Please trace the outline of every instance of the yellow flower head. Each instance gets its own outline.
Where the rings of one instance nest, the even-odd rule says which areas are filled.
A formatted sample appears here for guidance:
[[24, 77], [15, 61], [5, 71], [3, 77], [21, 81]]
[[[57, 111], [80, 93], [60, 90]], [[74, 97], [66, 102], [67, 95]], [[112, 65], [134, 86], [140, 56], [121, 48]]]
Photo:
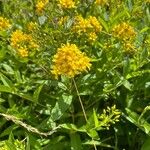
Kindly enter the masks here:
[[30, 54], [27, 53], [29, 53], [26, 47], [22, 47], [18, 49], [18, 54], [22, 57], [26, 57]]
[[81, 52], [75, 44], [71, 44], [67, 43], [68, 44], [64, 45], [60, 48], [58, 48], [57, 53], [54, 55], [53, 62], [54, 63], [52, 67], [52, 74], [54, 74], [56, 78], [60, 75], [66, 75], [67, 77], [71, 77], [71, 78], [78, 74], [79, 74], [83, 71], [87, 71], [88, 68], [89, 70], [91, 66], [90, 59], [82, 52]]
[[135, 33], [134, 28], [127, 23], [124, 22], [118, 25], [113, 28], [113, 35], [118, 38], [124, 40], [131, 40], [135, 38], [136, 34], [136, 31]]
[[66, 23], [69, 17], [67, 16], [63, 16], [65, 17], [61, 17], [58, 22], [58, 25], [62, 26], [63, 25]]
[[97, 36], [95, 32], [92, 32], [88, 34], [88, 37], [89, 41], [94, 42], [97, 38]]
[[5, 18], [1, 17], [0, 18], [0, 31], [5, 30], [7, 29], [11, 26], [9, 20]]
[[26, 34], [24, 33], [20, 30], [17, 30], [13, 32], [11, 36], [10, 42], [12, 47], [13, 47], [20, 56], [24, 57], [28, 56], [28, 53], [29, 49], [37, 49], [39, 47], [34, 40], [30, 34]]
[[27, 25], [27, 27], [28, 31], [32, 32], [32, 31], [36, 30], [38, 26], [36, 22], [29, 22]]
[[123, 43], [124, 53], [130, 55], [131, 55], [135, 54], [136, 50], [136, 47], [134, 46], [135, 45], [128, 41]]
[[75, 8], [75, 2], [72, 0], [59, 0], [59, 2], [58, 2], [60, 7], [63, 8], [67, 9], [68, 7], [68, 9], [73, 8]]
[[75, 25], [73, 26], [73, 30], [79, 34], [81, 34], [83, 31], [83, 33], [87, 32], [87, 29], [92, 27], [90, 23], [87, 19], [85, 19], [80, 15], [78, 16], [76, 16], [75, 19]]
[[96, 0], [95, 3], [95, 4], [100, 5], [105, 5], [107, 2], [107, 0]]
[[80, 16], [76, 16], [75, 21], [75, 25], [73, 26], [73, 30], [79, 34], [84, 33], [86, 33], [90, 31], [91, 33], [91, 31], [94, 32], [100, 32], [102, 29], [102, 27], [96, 17], [92, 16], [88, 17], [90, 18], [84, 19], [82, 16], [78, 15]]
[[44, 10], [49, 1], [50, 0], [38, 0], [35, 7], [36, 7], [36, 11], [38, 15], [39, 14], [43, 13]]
[[92, 16], [91, 15], [88, 19], [89, 22], [93, 28], [96, 32], [100, 32], [102, 29], [102, 27], [96, 17]]

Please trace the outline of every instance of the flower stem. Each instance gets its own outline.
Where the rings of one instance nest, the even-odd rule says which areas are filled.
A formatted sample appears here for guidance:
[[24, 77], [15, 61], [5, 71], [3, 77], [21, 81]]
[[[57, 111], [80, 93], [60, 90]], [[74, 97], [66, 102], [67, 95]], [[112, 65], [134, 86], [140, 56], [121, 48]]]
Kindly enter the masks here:
[[84, 117], [86, 122], [88, 122], [86, 113], [81, 99], [77, 86], [75, 81], [73, 77], [73, 82], [78, 96], [79, 100], [82, 110]]
[[[88, 123], [87, 116], [82, 102], [78, 89], [75, 81], [73, 77], [73, 82], [78, 96], [79, 100], [82, 110], [86, 123]], [[93, 144], [94, 148], [94, 150], [97, 150], [97, 148], [95, 144]], [[92, 139], [93, 141], [93, 138]]]

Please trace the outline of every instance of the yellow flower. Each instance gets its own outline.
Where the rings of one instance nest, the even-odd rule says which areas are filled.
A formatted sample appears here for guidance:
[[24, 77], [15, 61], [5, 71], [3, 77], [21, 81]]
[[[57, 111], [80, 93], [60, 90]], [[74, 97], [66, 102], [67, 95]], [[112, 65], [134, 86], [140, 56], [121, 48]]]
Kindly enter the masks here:
[[36, 11], [38, 15], [39, 14], [43, 13], [44, 10], [49, 1], [50, 0], [38, 0], [35, 7], [36, 7]]
[[76, 16], [75, 19], [75, 25], [73, 27], [73, 31], [79, 33], [77, 34], [86, 33], [90, 31], [91, 33], [91, 31], [94, 32], [100, 32], [102, 29], [102, 27], [96, 17], [92, 16], [88, 17], [90, 18], [85, 19], [80, 15], [78, 16]]
[[73, 8], [75, 8], [75, 2], [72, 0], [59, 0], [59, 2], [58, 2], [60, 7], [63, 8], [67, 9], [68, 7], [68, 9]]
[[60, 75], [66, 75], [67, 77], [71, 77], [71, 78], [78, 74], [79, 74], [83, 71], [87, 71], [88, 68], [89, 70], [91, 66], [90, 59], [85, 54], [81, 52], [75, 44], [71, 44], [67, 43], [67, 44], [62, 46], [62, 47], [57, 49], [57, 53], [54, 55], [53, 62], [54, 63], [52, 67], [52, 74], [54, 74], [56, 78]]
[[28, 31], [32, 31], [31, 32], [37, 29], [38, 26], [36, 22], [29, 22], [27, 25], [27, 26]]
[[131, 55], [135, 54], [136, 50], [135, 46], [130, 42], [128, 41], [123, 43], [124, 53], [127, 54]]
[[95, 32], [92, 32], [88, 34], [88, 37], [89, 41], [94, 42], [97, 38], [97, 36]]
[[73, 30], [79, 34], [81, 34], [83, 31], [83, 33], [87, 32], [87, 29], [92, 27], [90, 23], [87, 19], [85, 19], [80, 15], [78, 16], [76, 16], [75, 19], [75, 25], [73, 26]]
[[69, 17], [67, 16], [63, 16], [65, 17], [61, 17], [58, 22], [58, 25], [62, 26], [63, 25], [66, 23]]
[[107, 3], [107, 0], [96, 0], [95, 3], [95, 4], [99, 5], [103, 5]]
[[27, 57], [29, 52], [28, 52], [27, 48], [22, 47], [18, 49], [18, 54], [22, 57]]
[[134, 28], [127, 23], [124, 22], [118, 25], [113, 28], [113, 35], [118, 38], [124, 40], [131, 40], [135, 38], [136, 34], [136, 31], [135, 33]]
[[91, 15], [88, 19], [89, 22], [93, 28], [96, 32], [100, 32], [102, 29], [102, 27], [96, 17], [92, 16]]
[[34, 40], [30, 34], [26, 34], [24, 33], [20, 30], [17, 30], [13, 32], [11, 36], [10, 43], [11, 43], [11, 47], [15, 49], [18, 54], [23, 57], [29, 56], [28, 55], [28, 51], [30, 50], [37, 49], [39, 46], [38, 45]]
[[5, 18], [1, 17], [0, 18], [0, 31], [5, 30], [7, 29], [11, 26], [9, 20]]

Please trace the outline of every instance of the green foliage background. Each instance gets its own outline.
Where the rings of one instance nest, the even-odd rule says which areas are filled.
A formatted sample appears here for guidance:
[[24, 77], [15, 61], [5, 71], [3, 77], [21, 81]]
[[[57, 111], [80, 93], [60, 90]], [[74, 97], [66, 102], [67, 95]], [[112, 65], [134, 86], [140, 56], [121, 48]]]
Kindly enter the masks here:
[[[94, 149], [93, 144], [99, 149], [112, 149], [119, 150], [123, 149], [150, 150], [150, 123], [149, 114], [150, 92], [150, 2], [139, 0], [127, 0], [121, 1], [109, 0], [108, 3], [102, 6], [95, 6], [93, 0], [83, 0], [78, 2], [77, 8], [66, 10], [59, 8], [55, 0], [49, 1], [42, 14], [37, 14], [35, 8], [37, 1], [31, 0], [2, 0], [0, 3], [0, 15], [10, 20], [12, 25], [10, 29], [6, 31], [0, 32], [0, 127], [0, 150], [68, 150], [66, 149], [79, 150], [85, 149], [87, 150]], [[51, 74], [52, 59], [57, 49], [68, 42], [75, 44], [92, 59], [92, 66], [90, 70], [79, 75], [74, 78], [79, 92], [77, 93], [72, 79], [62, 76], [57, 81]], [[19, 28], [28, 34], [27, 25], [30, 21], [38, 23], [38, 27], [35, 31], [31, 33], [40, 46], [39, 51], [31, 57], [25, 58], [21, 58], [15, 55], [10, 45], [10, 39], [12, 32]], [[84, 36], [79, 37], [70, 30], [77, 14], [81, 14], [85, 18], [91, 15], [96, 16], [103, 28], [95, 42], [90, 44]], [[127, 51], [122, 45], [121, 41], [112, 35], [112, 31], [113, 27], [122, 22], [128, 22], [133, 26], [137, 34], [135, 42], [135, 50], [131, 53]], [[103, 109], [107, 110], [107, 106], [111, 107], [115, 105], [120, 110], [121, 114], [119, 121], [107, 128], [109, 121], [100, 120], [99, 116], [103, 113]], [[78, 98], [79, 94], [81, 98], [88, 118], [88, 122], [85, 121], [81, 107]], [[58, 20], [65, 16], [70, 16], [67, 21], [63, 26], [58, 25]]]

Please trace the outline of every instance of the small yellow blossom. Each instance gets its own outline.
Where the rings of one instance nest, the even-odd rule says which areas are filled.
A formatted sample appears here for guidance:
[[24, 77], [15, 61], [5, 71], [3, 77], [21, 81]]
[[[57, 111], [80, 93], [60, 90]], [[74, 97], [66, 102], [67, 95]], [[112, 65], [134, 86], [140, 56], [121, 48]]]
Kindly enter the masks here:
[[27, 25], [27, 27], [28, 31], [32, 32], [32, 31], [36, 30], [38, 26], [36, 22], [29, 22]]
[[11, 43], [11, 47], [15, 49], [18, 54], [23, 57], [27, 57], [29, 53], [29, 50], [33, 50], [38, 48], [39, 47], [38, 45], [34, 40], [30, 34], [26, 34], [24, 33], [20, 30], [17, 30], [13, 32], [11, 36], [10, 43]]
[[26, 57], [30, 54], [27, 53], [29, 53], [27, 49], [27, 48], [22, 47], [18, 49], [18, 54], [22, 57]]
[[81, 52], [75, 44], [71, 44], [67, 43], [67, 44], [62, 46], [62, 47], [57, 49], [57, 53], [54, 55], [53, 62], [54, 63], [52, 67], [52, 74], [54, 74], [56, 78], [60, 75], [66, 75], [67, 77], [71, 77], [71, 78], [78, 74], [79, 74], [83, 71], [87, 71], [88, 68], [89, 70], [91, 66], [90, 59], [85, 54]]
[[100, 32], [102, 29], [102, 27], [96, 17], [92, 16], [91, 15], [88, 19], [88, 20], [92, 27], [96, 32]]
[[105, 5], [107, 2], [107, 0], [96, 0], [95, 3], [95, 4], [100, 5]]
[[118, 25], [113, 28], [113, 35], [118, 38], [124, 40], [131, 40], [135, 38], [136, 34], [136, 33], [133, 27], [131, 26], [127, 23], [124, 22]]
[[45, 8], [49, 1], [50, 0], [38, 0], [35, 7], [36, 7], [36, 10], [37, 14], [42, 14]]
[[135, 46], [130, 42], [124, 42], [123, 46], [124, 50], [124, 53], [127, 54], [131, 55], [135, 54], [136, 50]]
[[95, 32], [100, 32], [102, 29], [102, 27], [96, 17], [92, 16], [88, 17], [90, 18], [84, 19], [82, 16], [78, 15], [80, 16], [76, 16], [75, 19], [75, 25], [73, 26], [73, 30], [79, 34], [83, 33], [92, 32], [90, 31]]
[[97, 38], [97, 36], [95, 32], [92, 32], [88, 34], [88, 37], [89, 41], [94, 42]]
[[87, 19], [85, 19], [80, 15], [78, 16], [76, 16], [75, 19], [75, 25], [73, 26], [73, 30], [79, 34], [81, 34], [83, 31], [83, 33], [87, 32], [88, 27], [89, 28], [93, 28], [92, 27], [90, 23]]
[[5, 30], [7, 29], [11, 26], [9, 20], [5, 18], [1, 17], [0, 18], [0, 31]]
[[65, 17], [61, 17], [58, 22], [58, 25], [62, 26], [63, 25], [67, 22], [68, 18], [68, 16], [63, 16]]
[[75, 8], [75, 2], [72, 0], [59, 0], [58, 4], [59, 3], [58, 5], [62, 8], [69, 9], [71, 8]]

